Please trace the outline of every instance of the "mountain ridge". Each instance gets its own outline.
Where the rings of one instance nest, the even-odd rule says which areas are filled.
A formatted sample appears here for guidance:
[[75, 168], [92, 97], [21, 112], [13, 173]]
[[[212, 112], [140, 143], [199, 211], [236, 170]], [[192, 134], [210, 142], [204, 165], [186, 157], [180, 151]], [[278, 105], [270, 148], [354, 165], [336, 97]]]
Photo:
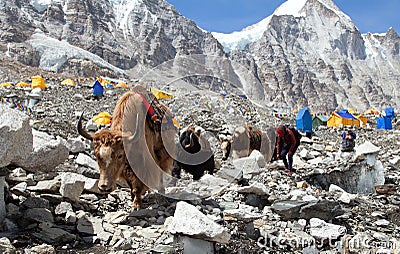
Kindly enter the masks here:
[[[17, 0], [13, 1], [0, 1], [0, 58], [3, 62], [0, 74], [0, 79], [8, 81], [13, 77], [28, 75], [27, 69], [37, 68], [38, 72], [56, 76], [97, 76], [124, 77], [129, 80], [137, 80], [154, 85], [177, 84], [181, 87], [193, 85], [199, 89], [210, 89], [217, 92], [238, 91], [243, 92], [260, 104], [282, 111], [289, 111], [306, 105], [314, 110], [329, 111], [345, 107], [352, 107], [361, 110], [371, 107], [398, 106], [400, 99], [398, 94], [400, 75], [399, 36], [392, 28], [385, 34], [361, 34], [348, 16], [344, 13], [330, 0], [306, 0], [299, 1], [289, 0], [282, 5], [292, 8], [293, 1], [297, 2], [297, 11], [302, 15], [272, 15], [253, 26], [259, 29], [257, 36], [250, 42], [243, 40], [241, 48], [227, 52], [215, 34], [202, 30], [192, 21], [179, 14], [174, 7], [163, 0], [100, 0], [95, 2], [74, 0], [40, 1]], [[279, 14], [285, 14], [285, 7], [274, 11]], [[24, 68], [6, 68], [12, 66], [20, 65]]]

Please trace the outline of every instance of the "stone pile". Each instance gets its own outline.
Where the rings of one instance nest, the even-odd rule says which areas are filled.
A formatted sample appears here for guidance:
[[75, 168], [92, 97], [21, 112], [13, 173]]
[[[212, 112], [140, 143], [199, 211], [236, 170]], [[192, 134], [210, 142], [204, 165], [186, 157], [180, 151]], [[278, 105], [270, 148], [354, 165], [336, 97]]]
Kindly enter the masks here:
[[[268, 252], [291, 253], [361, 253], [373, 249], [375, 253], [398, 253], [400, 246], [400, 196], [398, 187], [400, 180], [400, 132], [397, 126], [391, 131], [380, 131], [370, 128], [357, 129], [356, 148], [354, 152], [341, 152], [340, 128], [320, 128], [311, 139], [303, 137], [294, 162], [296, 173], [290, 176], [284, 173], [282, 161], [266, 162], [257, 150], [247, 157], [236, 160], [220, 161], [218, 134], [232, 134], [233, 128], [247, 121], [262, 126], [273, 126], [288, 121], [259, 113], [258, 108], [247, 101], [233, 96], [224, 100], [217, 99], [219, 95], [207, 94], [177, 94], [174, 100], [167, 102], [183, 125], [194, 123], [208, 130], [209, 140], [222, 167], [213, 175], [205, 175], [198, 181], [193, 181], [187, 173], [181, 179], [167, 187], [164, 194], [149, 192], [144, 197], [143, 210], [132, 211], [129, 189], [122, 185], [110, 194], [101, 193], [97, 188], [98, 170], [90, 144], [79, 137], [75, 129], [77, 112], [85, 111], [87, 119], [104, 110], [111, 112], [121, 90], [113, 90], [97, 101], [90, 97], [90, 90], [86, 88], [69, 88], [55, 87], [43, 92], [42, 97], [34, 108], [41, 112], [29, 117], [23, 113], [0, 104], [0, 134], [4, 141], [0, 146], [0, 164], [5, 170], [5, 215], [1, 226], [0, 251], [11, 253], [203, 253], [261, 253]], [[214, 107], [192, 104], [194, 100], [211, 101]], [[4, 97], [7, 93], [24, 94], [22, 90], [0, 90], [0, 95]], [[191, 113], [184, 112], [184, 105], [191, 105]], [[238, 113], [237, 108], [249, 108], [246, 112]], [[235, 110], [227, 114], [227, 106]]]

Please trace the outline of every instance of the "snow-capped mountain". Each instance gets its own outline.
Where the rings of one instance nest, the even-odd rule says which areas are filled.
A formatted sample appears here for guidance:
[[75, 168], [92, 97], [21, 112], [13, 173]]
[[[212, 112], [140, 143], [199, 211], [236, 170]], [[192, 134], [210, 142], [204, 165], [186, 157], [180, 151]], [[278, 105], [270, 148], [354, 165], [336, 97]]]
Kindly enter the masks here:
[[[213, 32], [213, 36], [223, 45], [226, 52], [239, 49], [243, 50], [248, 44], [259, 40], [267, 29], [273, 16], [292, 16], [298, 18], [302, 17], [306, 17], [306, 13], [304, 7], [308, 0], [288, 0], [276, 9], [272, 15], [267, 17], [261, 21], [255, 24], [245, 28], [239, 32], [235, 32], [228, 34]], [[326, 8], [330, 9], [336, 13], [341, 19], [343, 21], [347, 22], [347, 26], [352, 29], [354, 29], [354, 25], [349, 17], [339, 10], [335, 4], [331, 1], [326, 0], [321, 2]]]
[[[0, 0], [0, 28], [2, 32], [0, 36], [0, 42], [10, 59], [32, 66], [39, 67], [44, 70], [58, 72], [79, 72], [75, 75], [92, 75], [99, 71], [117, 73], [118, 75], [127, 74], [127, 70], [140, 66], [154, 67], [166, 61], [174, 59], [178, 55], [201, 54], [223, 54], [222, 48], [214, 38], [197, 27], [195, 23], [183, 17], [170, 5], [162, 0], [100, 0], [96, 1], [84, 0], [30, 0], [6, 1]], [[93, 68], [88, 68], [88, 64]]]
[[205, 88], [220, 91], [240, 90], [261, 104], [287, 111], [306, 105], [315, 111], [328, 111], [344, 107], [352, 107], [361, 111], [369, 107], [399, 106], [400, 102], [399, 88], [400, 72], [400, 38], [392, 28], [385, 34], [361, 34], [350, 18], [339, 9], [332, 0], [289, 0], [276, 9], [274, 13], [260, 22], [237, 32], [228, 35], [208, 32], [201, 29], [192, 21], [179, 14], [174, 7], [163, 0], [47, 0], [0, 0], [0, 81], [15, 77], [31, 75], [38, 72], [51, 76], [91, 76], [106, 75], [113, 77], [135, 78], [158, 84], [173, 84], [190, 89]]
[[384, 107], [398, 105], [400, 101], [399, 89], [400, 69], [400, 61], [399, 50], [400, 42], [398, 34], [391, 28], [386, 34], [368, 34], [362, 35], [349, 17], [342, 12], [331, 0], [289, 0], [283, 4], [270, 16], [260, 22], [241, 31], [227, 35], [213, 34], [230, 54], [230, 58], [241, 63], [254, 71], [264, 88], [265, 99], [273, 105], [284, 105], [291, 109], [306, 105], [315, 110], [331, 110], [336, 108], [349, 107], [355, 108], [361, 111], [369, 107]]

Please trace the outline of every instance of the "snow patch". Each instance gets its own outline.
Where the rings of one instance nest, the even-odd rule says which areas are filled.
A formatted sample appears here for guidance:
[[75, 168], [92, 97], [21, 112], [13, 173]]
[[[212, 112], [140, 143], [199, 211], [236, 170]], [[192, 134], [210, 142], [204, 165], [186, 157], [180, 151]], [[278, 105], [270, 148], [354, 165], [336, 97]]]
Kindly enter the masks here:
[[30, 4], [39, 12], [42, 12], [47, 9], [47, 7], [54, 1], [50, 0], [30, 0]]
[[141, 0], [133, 0], [129, 1], [125, 0], [110, 0], [114, 7], [113, 7], [117, 24], [122, 31], [123, 31], [125, 38], [127, 37], [129, 29], [129, 23], [128, 25], [129, 17], [130, 13], [134, 10], [141, 4]]
[[290, 15], [296, 17], [301, 17], [306, 15], [300, 11], [304, 6], [308, 0], [289, 0], [285, 2], [280, 6], [276, 9], [273, 15], [280, 16], [286, 15]]
[[270, 16], [255, 24], [246, 28], [239, 32], [234, 32], [230, 34], [226, 34], [214, 32], [211, 34], [223, 45], [225, 52], [229, 52], [232, 50], [240, 49], [242, 50], [250, 43], [259, 40], [267, 29], [268, 26], [271, 19], [271, 16]]
[[28, 42], [39, 52], [41, 56], [40, 61], [40, 68], [47, 70], [57, 72], [61, 68], [64, 63], [70, 59], [86, 59], [91, 61], [100, 66], [111, 69], [115, 72], [119, 73], [124, 74], [124, 71], [110, 64], [98, 56], [82, 49], [74, 46], [65, 41], [61, 41], [47, 36], [37, 31], [37, 33], [33, 34]]

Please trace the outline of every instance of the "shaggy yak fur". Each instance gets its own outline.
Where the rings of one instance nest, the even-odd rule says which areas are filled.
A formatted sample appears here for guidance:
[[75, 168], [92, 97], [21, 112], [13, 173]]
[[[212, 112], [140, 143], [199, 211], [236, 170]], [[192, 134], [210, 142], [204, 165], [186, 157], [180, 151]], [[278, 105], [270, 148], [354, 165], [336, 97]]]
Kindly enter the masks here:
[[233, 136], [231, 139], [224, 139], [220, 140], [221, 144], [221, 149], [223, 152], [223, 160], [226, 160], [229, 156], [231, 152], [233, 159], [236, 159], [249, 156], [253, 150], [258, 150], [264, 157], [267, 162], [271, 161], [275, 145], [276, 139], [276, 134], [274, 129], [270, 128], [265, 132], [257, 128], [250, 126], [246, 123], [244, 126], [240, 126], [236, 128]]
[[[159, 102], [157, 99], [142, 86], [135, 86], [131, 91], [127, 92], [121, 97], [117, 103], [112, 116], [112, 124], [110, 130], [101, 130], [94, 133], [88, 133], [82, 127], [82, 114], [78, 123], [78, 132], [84, 137], [93, 141], [94, 147], [94, 153], [96, 157], [100, 172], [100, 176], [98, 187], [103, 192], [112, 192], [116, 187], [117, 180], [121, 180], [129, 185], [132, 196], [134, 209], [140, 209], [142, 205], [142, 195], [149, 189], [163, 191], [163, 175], [165, 172], [170, 173], [173, 163], [173, 156], [176, 150], [175, 141], [176, 129], [172, 122], [173, 116], [167, 107]], [[149, 115], [150, 111], [157, 114], [157, 121]]]
[[199, 180], [203, 176], [205, 171], [209, 171], [209, 174], [213, 174], [215, 165], [214, 156], [213, 152], [208, 141], [203, 137], [201, 135], [200, 131], [196, 131], [193, 126], [189, 126], [182, 131], [180, 136], [179, 141], [176, 160], [174, 161], [174, 165], [172, 173], [174, 177], [180, 178], [181, 172], [181, 168], [192, 175], [194, 180]]

